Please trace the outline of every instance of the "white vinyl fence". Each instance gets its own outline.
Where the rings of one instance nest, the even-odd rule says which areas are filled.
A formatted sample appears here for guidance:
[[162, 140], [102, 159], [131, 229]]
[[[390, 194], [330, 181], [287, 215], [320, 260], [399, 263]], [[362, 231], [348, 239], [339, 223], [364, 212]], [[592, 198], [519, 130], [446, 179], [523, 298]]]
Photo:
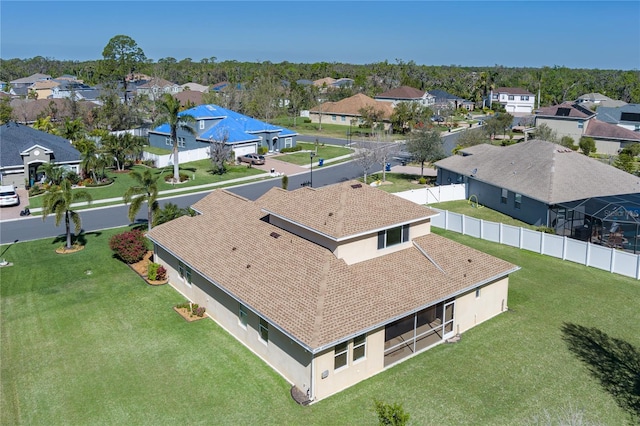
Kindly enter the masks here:
[[[475, 237], [550, 256], [634, 278], [640, 280], [640, 255], [638, 255], [569, 238], [565, 236], [559, 236], [504, 224], [487, 221], [444, 210], [433, 209], [441, 213], [430, 221], [433, 226]], [[423, 200], [428, 196], [423, 193], [417, 195], [413, 193], [421, 190], [396, 193], [396, 195], [420, 204], [426, 204]], [[448, 201], [453, 199], [454, 189], [447, 193], [443, 192], [439, 194], [441, 201]], [[456, 199], [464, 199], [464, 184], [462, 197]], [[443, 189], [453, 185], [445, 185]]]
[[418, 204], [426, 204], [443, 202], [448, 201], [461, 200], [465, 199], [465, 184], [454, 184], [442, 186], [429, 187], [396, 193], [393, 194]]
[[[209, 147], [205, 147], [184, 151], [180, 151], [178, 157], [180, 164], [209, 158]], [[143, 160], [153, 160], [156, 168], [162, 168], [173, 164], [173, 158], [172, 154], [166, 154], [162, 155], [154, 154], [144, 151], [143, 150], [142, 156]]]

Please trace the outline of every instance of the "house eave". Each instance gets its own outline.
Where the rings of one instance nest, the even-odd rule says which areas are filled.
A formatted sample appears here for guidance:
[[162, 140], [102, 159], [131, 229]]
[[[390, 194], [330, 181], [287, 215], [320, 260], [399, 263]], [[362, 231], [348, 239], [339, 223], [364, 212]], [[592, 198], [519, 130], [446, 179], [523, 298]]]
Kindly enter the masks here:
[[313, 349], [309, 346], [278, 325], [278, 324], [269, 317], [253, 307], [245, 301], [223, 286], [218, 283], [210, 277], [202, 273], [199, 269], [195, 268], [189, 263], [184, 260], [170, 249], [151, 237], [147, 235], [147, 238], [177, 259], [193, 270], [198, 272], [202, 276], [213, 285], [232, 298], [250, 309], [261, 317], [268, 321], [269, 324], [274, 326], [276, 329], [309, 352], [313, 353]]
[[353, 333], [334, 341], [318, 347], [311, 351], [313, 355], [317, 354], [353, 338], [380, 328], [400, 319], [429, 307], [466, 293], [471, 291], [488, 283], [493, 282], [508, 276], [512, 273], [522, 269], [518, 266], [517, 266], [509, 270], [488, 278], [441, 298], [400, 314], [384, 321], [375, 324], [371, 326]]

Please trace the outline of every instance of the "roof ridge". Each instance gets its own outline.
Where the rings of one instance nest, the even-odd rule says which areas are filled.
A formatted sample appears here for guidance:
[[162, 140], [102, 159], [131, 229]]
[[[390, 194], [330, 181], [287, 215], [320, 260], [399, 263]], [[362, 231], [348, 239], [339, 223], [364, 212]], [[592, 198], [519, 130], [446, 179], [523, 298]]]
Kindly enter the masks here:
[[335, 233], [341, 234], [343, 230], [344, 226], [344, 221], [345, 207], [347, 199], [347, 192], [343, 190], [340, 194], [339, 207], [337, 212], [335, 212], [336, 218], [337, 223], [336, 224]]
[[320, 278], [317, 283], [318, 287], [318, 295], [316, 305], [316, 312], [311, 339], [312, 346], [318, 346], [319, 342], [321, 342], [323, 325], [325, 300], [328, 290], [328, 277], [329, 275], [331, 262], [325, 261], [320, 276]]

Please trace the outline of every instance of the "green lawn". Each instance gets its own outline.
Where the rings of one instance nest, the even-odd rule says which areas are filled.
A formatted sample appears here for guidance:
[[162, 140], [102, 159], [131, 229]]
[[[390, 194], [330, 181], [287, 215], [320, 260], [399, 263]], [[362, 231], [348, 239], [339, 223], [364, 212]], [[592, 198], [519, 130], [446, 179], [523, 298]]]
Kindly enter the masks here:
[[[378, 188], [386, 192], [392, 193], [397, 192], [401, 192], [414, 189], [421, 189], [426, 187], [418, 183], [420, 176], [416, 175], [400, 173], [386, 172], [385, 175], [385, 184], [381, 184]], [[375, 181], [383, 181], [383, 172], [379, 172], [367, 176], [367, 183], [370, 184]], [[427, 177], [427, 184], [431, 181], [435, 181], [435, 178], [431, 178]], [[362, 176], [358, 180], [363, 181]]]
[[429, 207], [432, 207], [453, 212], [462, 214], [479, 219], [530, 229], [537, 229], [537, 227], [518, 220], [494, 210], [485, 207], [481, 205], [479, 207], [476, 202], [471, 203], [467, 200], [459, 200], [453, 201], [429, 204]]
[[[339, 146], [329, 145], [318, 145], [317, 155], [314, 159], [314, 165], [318, 165], [318, 160], [322, 158], [322, 159], [326, 160], [354, 153], [352, 149]], [[310, 152], [295, 152], [293, 153], [287, 153], [273, 157], [279, 160], [299, 165], [310, 165]], [[302, 146], [302, 150], [310, 151], [316, 148], [314, 143], [306, 143], [298, 142], [297, 145]]]
[[[227, 171], [224, 175], [213, 174], [211, 171], [211, 161], [207, 159], [180, 164], [180, 172], [189, 175], [189, 180], [178, 185], [172, 185], [165, 182], [162, 176], [174, 174], [172, 167], [168, 167], [161, 169], [152, 169], [154, 176], [158, 176], [158, 187], [159, 191], [179, 188], [188, 191], [189, 187], [221, 182], [228, 180], [249, 176], [264, 174], [264, 171], [256, 168], [250, 168], [245, 165], [235, 165], [229, 166]], [[113, 198], [121, 198], [129, 187], [133, 186], [135, 182], [128, 173], [108, 171], [108, 176], [114, 179], [114, 183], [108, 186], [91, 188], [82, 188], [89, 192], [94, 200]], [[29, 207], [33, 209], [42, 206], [42, 196], [29, 197]], [[136, 165], [131, 169], [141, 171], [146, 168], [140, 165]]]
[[402, 404], [414, 425], [507, 425], [531, 423], [547, 411], [553, 418], [573, 409], [583, 411], [585, 424], [623, 425], [629, 419], [562, 342], [560, 328], [565, 321], [596, 328], [640, 347], [640, 283], [636, 280], [525, 251], [435, 229], [439, 233], [522, 266], [510, 279], [509, 311], [465, 333], [459, 343], [438, 346], [310, 407], [297, 406], [289, 396], [289, 384], [211, 320], [187, 323], [170, 308], [185, 299], [169, 286], [151, 287], [111, 255], [107, 247], [109, 237], [121, 229], [86, 234], [84, 251], [58, 256], [53, 250], [63, 242], [49, 239], [0, 247], [0, 256], [16, 265], [0, 269], [1, 424], [20, 425], [121, 424], [150, 425], [183, 423], [286, 425], [376, 424], [373, 399]]

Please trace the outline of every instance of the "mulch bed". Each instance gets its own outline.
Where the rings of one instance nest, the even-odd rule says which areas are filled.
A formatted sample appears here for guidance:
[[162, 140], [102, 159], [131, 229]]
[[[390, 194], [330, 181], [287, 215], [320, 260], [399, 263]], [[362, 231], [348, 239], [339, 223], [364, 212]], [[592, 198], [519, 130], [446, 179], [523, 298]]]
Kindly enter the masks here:
[[174, 311], [175, 311], [185, 319], [186, 321], [191, 322], [203, 319], [207, 316], [203, 315], [202, 317], [196, 315], [192, 315], [187, 308], [181, 308], [173, 307]]
[[129, 267], [132, 269], [142, 278], [150, 285], [162, 285], [167, 283], [169, 279], [161, 280], [151, 280], [147, 279], [148, 265], [151, 263], [151, 259], [153, 255], [153, 251], [148, 251], [142, 260], [138, 262], [133, 264], [129, 264]]

